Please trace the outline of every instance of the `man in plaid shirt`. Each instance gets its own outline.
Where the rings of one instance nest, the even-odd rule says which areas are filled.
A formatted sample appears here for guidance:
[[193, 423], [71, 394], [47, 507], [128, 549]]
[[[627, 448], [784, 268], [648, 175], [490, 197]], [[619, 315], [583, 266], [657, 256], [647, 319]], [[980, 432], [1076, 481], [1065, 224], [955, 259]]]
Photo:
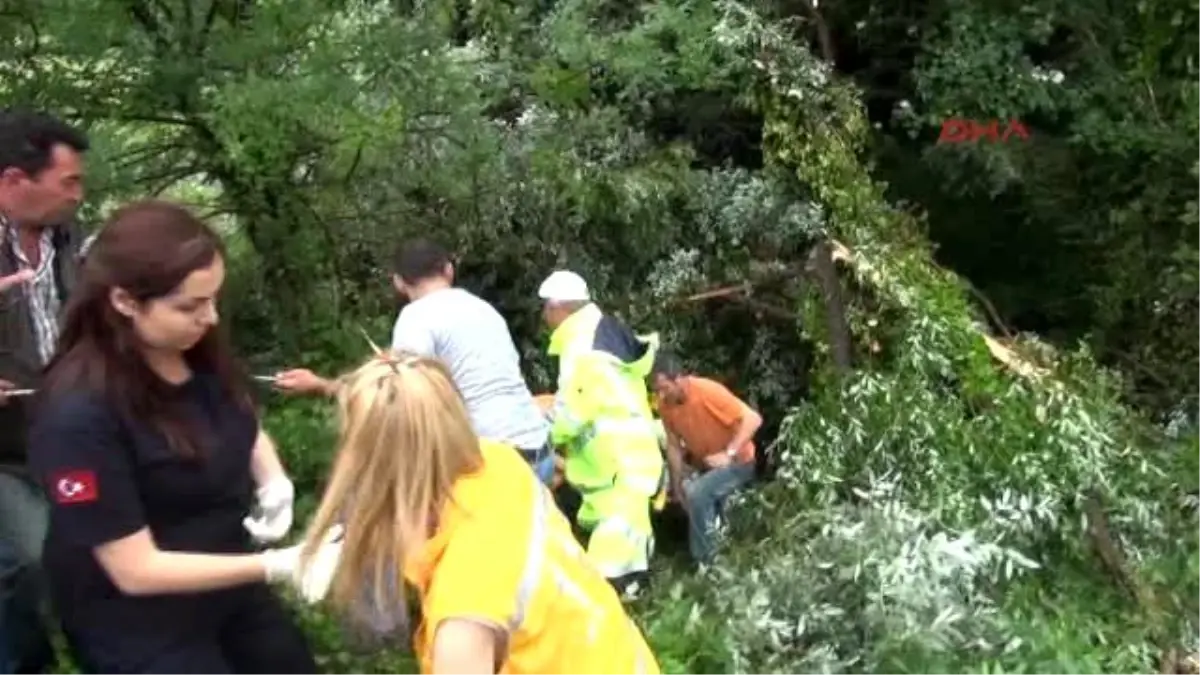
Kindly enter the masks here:
[[34, 585], [48, 518], [47, 503], [39, 488], [25, 476], [26, 399], [7, 395], [11, 390], [36, 388], [57, 343], [60, 312], [75, 281], [83, 237], [73, 220], [83, 195], [83, 156], [89, 145], [83, 134], [50, 115], [26, 111], [0, 110], [0, 592], [0, 672], [38, 672], [50, 667], [51, 654], [43, 633], [28, 618], [36, 615], [41, 592]]

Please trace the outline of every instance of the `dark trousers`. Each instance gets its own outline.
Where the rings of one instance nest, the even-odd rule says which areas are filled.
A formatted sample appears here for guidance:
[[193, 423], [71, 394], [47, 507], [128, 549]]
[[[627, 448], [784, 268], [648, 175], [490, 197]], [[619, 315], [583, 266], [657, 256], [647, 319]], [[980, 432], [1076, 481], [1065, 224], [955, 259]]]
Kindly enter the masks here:
[[236, 603], [221, 621], [192, 632], [181, 632], [176, 640], [144, 650], [137, 649], [130, 641], [122, 639], [117, 643], [105, 641], [100, 635], [90, 636], [68, 629], [67, 636], [83, 672], [102, 673], [293, 673], [300, 674], [317, 673], [318, 669], [305, 637], [276, 596], [265, 585], [236, 590]]
[[0, 464], [0, 673], [35, 673], [48, 671], [53, 663], [54, 656], [48, 636], [46, 616], [48, 605], [40, 563], [42, 542], [45, 535], [48, 513], [48, 503], [39, 488], [24, 475], [22, 467]]
[[48, 672], [53, 662], [54, 654], [44, 627], [40, 601], [43, 597], [37, 569], [22, 560], [10, 543], [0, 539], [0, 673], [33, 673]]

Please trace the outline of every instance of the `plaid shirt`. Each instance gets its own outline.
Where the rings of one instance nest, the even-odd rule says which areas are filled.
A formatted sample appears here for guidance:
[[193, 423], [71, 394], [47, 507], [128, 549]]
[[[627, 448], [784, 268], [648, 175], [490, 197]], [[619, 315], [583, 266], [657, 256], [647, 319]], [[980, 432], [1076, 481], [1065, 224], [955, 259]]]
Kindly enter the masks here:
[[37, 267], [32, 265], [22, 248], [14, 225], [0, 214], [0, 228], [4, 229], [4, 237], [8, 242], [17, 261], [20, 269], [32, 269], [36, 275], [32, 280], [23, 284], [17, 292], [23, 292], [28, 300], [31, 320], [35, 334], [38, 352], [43, 364], [47, 363], [52, 356], [58, 339], [59, 329], [58, 321], [61, 305], [54, 273], [55, 250], [52, 239], [52, 231], [48, 228], [43, 229], [38, 241], [40, 252]]

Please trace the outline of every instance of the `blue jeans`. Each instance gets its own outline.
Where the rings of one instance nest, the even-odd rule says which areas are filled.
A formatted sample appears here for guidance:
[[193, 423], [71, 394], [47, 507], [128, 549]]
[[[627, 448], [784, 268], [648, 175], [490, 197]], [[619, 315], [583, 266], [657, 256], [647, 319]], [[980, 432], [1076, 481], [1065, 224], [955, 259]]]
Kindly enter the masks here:
[[715, 545], [714, 536], [717, 517], [724, 500], [733, 493], [753, 480], [755, 476], [755, 467], [753, 463], [745, 463], [710, 470], [685, 485], [685, 490], [689, 517], [689, 546], [692, 557], [698, 562], [707, 564], [711, 562], [715, 554]]
[[47, 672], [53, 662], [54, 656], [52, 647], [45, 629], [40, 604], [42, 598], [37, 570], [21, 560], [15, 549], [9, 542], [0, 540], [0, 673], [16, 673]]
[[0, 537], [23, 564], [40, 564], [42, 549], [49, 522], [49, 501], [37, 485], [26, 477], [10, 471], [0, 470]]
[[554, 453], [548, 453], [534, 464], [532, 467], [539, 478], [547, 487], [552, 486], [555, 469]]
[[530, 450], [518, 448], [518, 451], [530, 466], [541, 481], [548, 487], [552, 485], [555, 466], [555, 453], [548, 442], [540, 448]]
[[41, 550], [48, 523], [49, 504], [37, 486], [24, 477], [10, 472], [0, 472], [0, 673], [42, 672], [52, 665], [53, 653], [46, 630], [44, 611], [48, 605], [40, 568]]
[[[12, 669], [12, 647], [7, 645], [12, 641], [8, 636], [8, 590], [6, 586], [0, 590], [0, 673], [9, 673]], [[8, 585], [8, 566], [12, 565], [11, 552], [5, 550], [4, 544], [0, 543], [0, 584]]]

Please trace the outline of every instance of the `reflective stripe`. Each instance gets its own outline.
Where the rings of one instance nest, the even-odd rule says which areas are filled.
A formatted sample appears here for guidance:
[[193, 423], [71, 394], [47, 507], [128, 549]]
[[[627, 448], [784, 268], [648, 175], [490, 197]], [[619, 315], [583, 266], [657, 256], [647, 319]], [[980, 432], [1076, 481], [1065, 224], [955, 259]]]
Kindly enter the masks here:
[[634, 465], [623, 465], [615, 480], [615, 485], [624, 486], [637, 492], [652, 496], [660, 490], [662, 471], [658, 471], [654, 477], [640, 475], [638, 470], [646, 467]]
[[630, 391], [630, 383], [625, 380], [617, 370], [618, 366], [610, 363], [605, 367], [600, 369], [608, 383], [613, 390], [613, 395], [620, 399], [621, 405], [632, 415], [638, 416], [645, 420], [643, 413], [648, 407], [648, 401], [639, 401], [636, 392]]
[[577, 361], [577, 359], [586, 354], [588, 349], [577, 349], [572, 346], [568, 346], [559, 357], [559, 375], [557, 381], [557, 389], [560, 391], [565, 389], [573, 377]]
[[[659, 428], [649, 409], [648, 400], [639, 400], [638, 387], [624, 378], [610, 356], [593, 351], [576, 358], [596, 359], [594, 366], [587, 369], [586, 376], [592, 381], [579, 388], [563, 379], [555, 395], [553, 441], [567, 450], [567, 478], [575, 488], [585, 490], [579, 483], [605, 482], [620, 485], [651, 498], [661, 489], [662, 457], [658, 436]], [[615, 460], [612, 476], [595, 476], [588, 462], [577, 466], [571, 462], [577, 452], [584, 453], [602, 450], [594, 445], [600, 436], [626, 437], [615, 439], [613, 447], [604, 446], [604, 466]], [[618, 447], [632, 441], [636, 436], [648, 442], [644, 452], [636, 448], [632, 453]], [[586, 419], [571, 411], [571, 404], [588, 411]], [[576, 363], [571, 359], [571, 371], [582, 377], [585, 373], [574, 370]], [[569, 397], [572, 388], [582, 390]], [[657, 452], [648, 451], [652, 441]], [[575, 396], [588, 396], [587, 400], [580, 401]], [[595, 490], [608, 486], [594, 485]]]
[[605, 434], [609, 433], [618, 434], [643, 435], [657, 437], [657, 431], [654, 419], [645, 417], [630, 417], [628, 418], [610, 418], [597, 420], [595, 424], [597, 433]]
[[[534, 476], [531, 481], [535, 491], [532, 508], [532, 527], [527, 558], [517, 591], [516, 606], [508, 627], [510, 635], [520, 628], [525, 619], [542, 573], [547, 564], [557, 592], [582, 606], [588, 618], [588, 625], [584, 637], [587, 643], [594, 644], [599, 634], [601, 619], [608, 615], [561, 566], [547, 559], [547, 550], [552, 541], [568, 556], [587, 563], [588, 558], [575, 539], [553, 529], [550, 520], [556, 507], [553, 503], [551, 494]], [[635, 552], [640, 543], [647, 555], [639, 561], [635, 555], [623, 565], [598, 566], [606, 578], [616, 578], [630, 573], [648, 570], [648, 561], [653, 549], [653, 535], [647, 537], [639, 533], [626, 519], [618, 517], [603, 521], [599, 527], [618, 531]], [[625, 616], [635, 651], [634, 674], [648, 673], [644, 639], [632, 617]]]
[[572, 374], [574, 370], [574, 359], [564, 354], [560, 359], [560, 372], [556, 384], [556, 389], [560, 391], [564, 390], [569, 383]]
[[[611, 358], [598, 352], [568, 358], [565, 354], [559, 361], [563, 373], [559, 380], [552, 413], [557, 436], [561, 442], [563, 436], [573, 438], [579, 447], [583, 447], [598, 434], [636, 434], [659, 435], [654, 420], [649, 414], [648, 400], [639, 401], [639, 396], [634, 387], [621, 376]], [[574, 373], [577, 358], [594, 358], [600, 361], [597, 368], [589, 368], [589, 372], [595, 372], [604, 379], [603, 391], [596, 392], [593, 387], [583, 387], [589, 397], [602, 397], [607, 402], [612, 400], [629, 416], [600, 414], [599, 419], [582, 419], [573, 413], [564, 394], [571, 386], [569, 375]]]
[[[526, 617], [543, 574], [549, 573], [559, 594], [581, 605], [588, 617], [588, 625], [584, 636], [587, 643], [594, 643], [598, 636], [602, 619], [608, 615], [567, 572], [560, 564], [548, 558], [550, 544], [558, 546], [570, 557], [588, 563], [588, 558], [575, 539], [554, 528], [551, 520], [556, 508], [551, 494], [537, 478], [531, 474], [530, 482], [534, 491], [531, 513], [532, 520], [526, 560], [518, 585], [514, 610], [507, 627], [510, 636], [520, 629]], [[653, 546], [652, 534], [648, 541], [626, 520], [618, 517], [602, 522], [600, 527], [618, 531], [635, 550], [640, 542], [648, 553], [641, 561], [631, 560], [618, 569], [614, 565], [615, 574], [604, 574], [610, 578], [648, 569], [649, 552]], [[635, 658], [635, 673], [646, 673], [646, 657], [643, 638], [635, 623], [626, 615], [632, 634], [631, 641], [637, 651]]]
[[[552, 562], [552, 572], [558, 592], [565, 597], [569, 598], [584, 608], [588, 618], [587, 642], [594, 642], [599, 633], [600, 621], [606, 614], [575, 580], [569, 577], [562, 565]], [[549, 535], [565, 556], [586, 566], [591, 566], [587, 555], [570, 531], [552, 530]], [[557, 508], [549, 492], [544, 492], [548, 508]]]
[[593, 425], [589, 422], [581, 419], [571, 411], [561, 390], [555, 394], [554, 404], [552, 408], [552, 418], [550, 435], [552, 443], [563, 447], [568, 451], [587, 447], [594, 435]]
[[615, 516], [602, 520], [595, 529], [593, 533], [599, 533], [605, 531], [614, 529], [618, 531], [628, 539], [634, 539], [639, 538], [643, 535], [627, 519], [619, 516]]
[[[534, 484], [536, 491], [533, 508], [534, 527], [529, 544], [530, 548], [517, 593], [516, 607], [508, 627], [511, 634], [520, 628], [526, 616], [543, 569], [546, 565], [546, 550], [551, 538], [570, 557], [586, 561], [586, 555], [573, 537], [567, 538], [551, 529], [550, 518], [555, 507], [551, 494], [535, 479]], [[570, 598], [584, 607], [590, 619], [587, 634], [588, 642], [594, 642], [599, 632], [600, 620], [605, 614], [576, 582], [570, 578], [561, 566], [550, 562], [550, 572], [559, 593]]]
[[587, 643], [593, 643], [598, 636], [600, 627], [600, 619], [605, 615], [586, 594], [578, 584], [567, 576], [566, 572], [560, 567], [555, 567], [553, 571], [556, 587], [559, 593], [585, 608], [588, 619], [588, 628], [586, 633]]
[[560, 390], [556, 393], [553, 406], [550, 415], [555, 425], [560, 425], [564, 426], [573, 433], [578, 433], [579, 429], [586, 423], [574, 415]]
[[611, 484], [604, 483], [606, 484], [585, 485], [573, 486], [580, 495], [584, 497], [606, 491], [612, 488]]
[[[647, 571], [653, 543], [653, 536], [639, 531], [625, 517], [613, 516], [602, 520], [592, 532], [593, 543], [599, 537], [606, 535], [615, 535], [626, 545], [620, 562], [597, 560], [592, 556], [592, 561], [606, 578], [617, 578], [631, 573]], [[589, 542], [589, 551], [594, 550]]]
[[541, 575], [545, 560], [548, 523], [548, 514], [546, 502], [549, 493], [537, 477], [531, 473], [530, 480], [535, 491], [533, 497], [531, 529], [525, 565], [517, 590], [514, 613], [509, 622], [509, 632], [515, 632], [522, 624]]
[[643, 561], [630, 559], [618, 564], [607, 564], [593, 560], [593, 563], [606, 579], [618, 579], [626, 575], [635, 573], [648, 571], [648, 563], [643, 563]]
[[[646, 414], [649, 410], [648, 400], [640, 400], [639, 392], [630, 390], [636, 388], [619, 373], [620, 366], [613, 362], [615, 358], [605, 353], [594, 351], [590, 354], [581, 355], [575, 358], [593, 358], [600, 361], [599, 367], [589, 369], [589, 372], [595, 372], [605, 379], [605, 396], [613, 398], [617, 404], [632, 416], [641, 419], [647, 419]], [[566, 378], [559, 377], [559, 392], [563, 391], [570, 381]], [[570, 366], [573, 373], [575, 363], [573, 358]]]

